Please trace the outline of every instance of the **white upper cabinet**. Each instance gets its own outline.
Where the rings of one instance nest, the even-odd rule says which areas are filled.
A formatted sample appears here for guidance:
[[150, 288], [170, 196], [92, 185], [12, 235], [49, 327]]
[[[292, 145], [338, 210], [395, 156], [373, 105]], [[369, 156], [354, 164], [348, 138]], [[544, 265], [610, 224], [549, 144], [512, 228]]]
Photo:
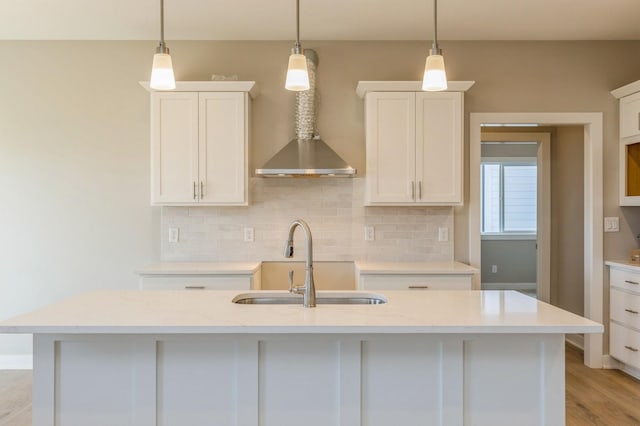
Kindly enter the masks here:
[[[386, 91], [394, 87], [393, 82], [360, 82], [357, 92], [365, 97], [366, 155], [366, 184], [365, 205], [460, 205], [463, 201], [462, 181], [463, 175], [463, 91], [472, 86], [473, 82], [453, 82], [460, 90], [441, 92], [403, 91]], [[406, 82], [397, 82], [402, 89], [413, 87]]]
[[[250, 98], [248, 89], [243, 91], [244, 86], [233, 87], [246, 82], [204, 82], [192, 87], [196, 82], [177, 83], [177, 91], [159, 91], [151, 93], [151, 205], [248, 205], [248, 151]], [[203, 91], [210, 87], [219, 89], [215, 91]]]
[[619, 205], [624, 206], [640, 206], [640, 80], [614, 90], [611, 92], [615, 97], [619, 99], [619, 135], [620, 139], [619, 152]]

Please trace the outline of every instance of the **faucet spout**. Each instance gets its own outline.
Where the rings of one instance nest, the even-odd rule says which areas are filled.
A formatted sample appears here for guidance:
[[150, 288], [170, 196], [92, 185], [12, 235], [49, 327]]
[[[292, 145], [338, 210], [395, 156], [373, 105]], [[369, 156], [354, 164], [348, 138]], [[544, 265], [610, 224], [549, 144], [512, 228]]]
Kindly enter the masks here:
[[297, 227], [301, 227], [304, 232], [306, 240], [306, 254], [305, 277], [305, 284], [302, 286], [293, 286], [292, 284], [290, 291], [297, 294], [303, 294], [303, 303], [304, 307], [316, 307], [316, 293], [313, 274], [312, 233], [307, 223], [301, 219], [297, 219], [289, 225], [289, 229], [288, 238], [285, 245], [284, 256], [288, 258], [293, 257], [294, 251], [293, 241], [294, 233]]

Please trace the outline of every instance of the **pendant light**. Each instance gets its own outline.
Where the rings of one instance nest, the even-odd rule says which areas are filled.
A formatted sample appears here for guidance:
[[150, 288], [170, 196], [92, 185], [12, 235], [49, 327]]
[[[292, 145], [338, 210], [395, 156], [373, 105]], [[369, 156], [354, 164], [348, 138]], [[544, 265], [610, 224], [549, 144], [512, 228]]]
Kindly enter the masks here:
[[169, 53], [169, 48], [165, 46], [164, 35], [164, 0], [160, 0], [160, 11], [161, 37], [159, 45], [153, 58], [153, 62], [150, 83], [150, 88], [157, 90], [172, 90], [176, 87], [171, 57]]
[[437, 0], [434, 0], [434, 35], [432, 47], [426, 60], [423, 81], [422, 90], [427, 91], [442, 91], [447, 89], [447, 80], [442, 50], [439, 48], [437, 40]]
[[299, 40], [299, 0], [296, 0], [296, 41], [289, 59], [285, 87], [287, 90], [294, 91], [304, 91], [310, 88], [306, 57], [305, 56]]

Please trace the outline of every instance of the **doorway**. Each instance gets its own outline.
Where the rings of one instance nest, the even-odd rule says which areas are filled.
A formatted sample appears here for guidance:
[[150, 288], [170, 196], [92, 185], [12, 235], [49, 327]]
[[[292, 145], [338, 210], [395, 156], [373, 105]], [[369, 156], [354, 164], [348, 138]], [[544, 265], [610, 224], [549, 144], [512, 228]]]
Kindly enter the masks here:
[[[583, 256], [584, 262], [584, 316], [597, 322], [603, 323], [603, 236], [602, 232], [603, 210], [602, 204], [603, 188], [602, 151], [603, 139], [602, 113], [470, 113], [470, 144], [469, 230], [468, 234], [469, 248], [469, 260], [472, 266], [481, 268], [480, 209], [480, 189], [481, 125], [496, 123], [515, 125], [521, 123], [555, 126], [562, 125], [578, 125], [584, 127], [584, 153], [583, 157], [584, 171], [584, 244]], [[585, 365], [594, 368], [603, 368], [603, 335], [587, 334], [584, 343]]]
[[512, 289], [522, 291], [543, 301], [550, 302], [551, 244], [550, 204], [551, 200], [550, 133], [546, 131], [517, 131], [510, 127], [498, 133], [495, 128], [484, 129], [489, 131], [482, 131], [481, 150], [481, 279], [483, 289]]

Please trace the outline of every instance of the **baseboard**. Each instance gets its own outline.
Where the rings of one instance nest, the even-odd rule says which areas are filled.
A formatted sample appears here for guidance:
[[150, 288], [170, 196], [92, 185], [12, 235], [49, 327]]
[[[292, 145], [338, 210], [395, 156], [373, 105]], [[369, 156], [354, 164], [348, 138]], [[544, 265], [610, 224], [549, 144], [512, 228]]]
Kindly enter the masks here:
[[534, 283], [482, 283], [481, 286], [482, 290], [506, 290], [504, 289], [515, 290], [534, 291], [537, 289], [537, 285], [534, 281]]
[[579, 349], [584, 351], [584, 335], [580, 334], [566, 334], [565, 337], [565, 341], [575, 347]]
[[31, 370], [33, 367], [33, 355], [0, 355], [0, 370]]
[[605, 355], [603, 358], [603, 368], [608, 369], [616, 369], [620, 370], [636, 379], [640, 380], [640, 369], [633, 367], [627, 365], [613, 358], [609, 355]]

